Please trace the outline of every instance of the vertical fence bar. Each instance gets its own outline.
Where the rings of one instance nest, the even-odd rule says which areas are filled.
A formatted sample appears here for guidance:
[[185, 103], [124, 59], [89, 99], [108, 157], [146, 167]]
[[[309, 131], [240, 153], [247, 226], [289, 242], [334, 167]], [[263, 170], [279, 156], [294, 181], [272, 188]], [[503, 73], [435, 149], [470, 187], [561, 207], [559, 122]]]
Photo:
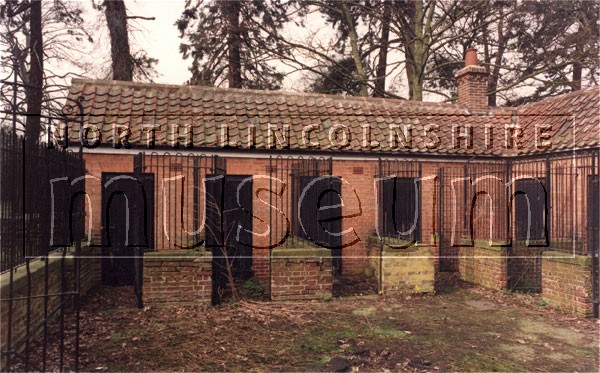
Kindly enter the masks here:
[[545, 162], [546, 173], [545, 175], [546, 183], [546, 208], [547, 213], [545, 214], [546, 220], [546, 230], [547, 228], [546, 239], [548, 245], [551, 245], [552, 239], [552, 220], [551, 218], [553, 209], [552, 202], [552, 193], [553, 193], [551, 181], [551, 164], [549, 156], [547, 154]]

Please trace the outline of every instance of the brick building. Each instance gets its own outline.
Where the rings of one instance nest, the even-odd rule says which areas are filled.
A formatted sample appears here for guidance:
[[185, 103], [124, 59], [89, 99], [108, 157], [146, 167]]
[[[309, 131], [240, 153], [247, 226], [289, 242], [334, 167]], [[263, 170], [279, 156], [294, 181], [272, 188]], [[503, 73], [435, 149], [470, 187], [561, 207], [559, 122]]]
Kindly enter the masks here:
[[[88, 199], [87, 221], [91, 243], [116, 247], [143, 231], [145, 239], [137, 244], [152, 252], [144, 261], [143, 292], [153, 299], [192, 282], [206, 298], [206, 262], [216, 258], [204, 254], [195, 259], [156, 260], [157, 253], [181, 255], [220, 240], [232, 245], [235, 276], [255, 276], [276, 289], [279, 297], [287, 299], [280, 283], [271, 282], [281, 277], [303, 298], [326, 291], [330, 280], [311, 274], [310, 267], [322, 271], [323, 263], [331, 263], [331, 275], [375, 272], [382, 290], [393, 292], [434, 292], [433, 279], [438, 271], [459, 271], [462, 278], [491, 288], [541, 291], [552, 305], [590, 314], [597, 303], [597, 261], [598, 241], [599, 88], [587, 89], [515, 108], [488, 108], [486, 94], [487, 72], [469, 51], [466, 66], [457, 73], [458, 104], [413, 102], [404, 100], [74, 79], [68, 96], [82, 103], [83, 123], [69, 126], [70, 147], [82, 144], [89, 177], [85, 180]], [[145, 198], [128, 198], [128, 210], [109, 207], [138, 188], [126, 181], [139, 178]], [[162, 262], [165, 268], [193, 268], [199, 260], [203, 276], [169, 275], [170, 270], [155, 272]], [[103, 264], [105, 279], [117, 272], [134, 271], [135, 264], [125, 263], [113, 269], [108, 261]], [[309, 258], [310, 265], [278, 252], [286, 248]], [[287, 266], [299, 265], [296, 279], [280, 276]], [[220, 227], [226, 237], [215, 238], [214, 221], [225, 222]], [[571, 285], [560, 279], [565, 273], [576, 275]], [[220, 201], [226, 205], [215, 213], [212, 201]], [[303, 287], [302, 282], [315, 280], [314, 286]], [[115, 249], [104, 248], [104, 255], [113, 255]], [[312, 246], [331, 248], [326, 254]], [[117, 227], [129, 219], [126, 230]], [[410, 271], [412, 262], [419, 270]]]

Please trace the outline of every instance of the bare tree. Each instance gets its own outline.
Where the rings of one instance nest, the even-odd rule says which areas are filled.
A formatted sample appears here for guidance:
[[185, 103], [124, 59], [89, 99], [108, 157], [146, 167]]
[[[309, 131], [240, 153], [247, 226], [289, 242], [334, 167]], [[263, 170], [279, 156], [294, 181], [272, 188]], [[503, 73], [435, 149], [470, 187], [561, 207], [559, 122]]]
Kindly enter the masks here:
[[[2, 71], [13, 71], [22, 87], [18, 92], [17, 107], [12, 107], [12, 92], [8, 92], [10, 87], [4, 86], [0, 89], [1, 101], [18, 113], [27, 113], [24, 121], [19, 121], [19, 125], [23, 127], [28, 146], [33, 146], [39, 142], [43, 125], [39, 116], [44, 112], [59, 112], [60, 108], [52, 99], [59, 91], [64, 95], [65, 86], [61, 82], [66, 77], [64, 73], [56, 73], [50, 70], [45, 62], [49, 60], [64, 62], [77, 67], [77, 53], [83, 48], [76, 43], [83, 44], [92, 40], [84, 27], [81, 9], [76, 4], [66, 3], [60, 0], [51, 2], [33, 1], [8, 1], [0, 5], [0, 38], [3, 48]], [[25, 108], [20, 102], [25, 102]]]

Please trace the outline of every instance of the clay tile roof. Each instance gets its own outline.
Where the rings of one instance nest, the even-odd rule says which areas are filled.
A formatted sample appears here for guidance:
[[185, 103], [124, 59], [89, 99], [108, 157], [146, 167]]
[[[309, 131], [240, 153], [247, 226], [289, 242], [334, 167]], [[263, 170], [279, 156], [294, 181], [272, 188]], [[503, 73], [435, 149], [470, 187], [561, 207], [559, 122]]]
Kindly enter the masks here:
[[[248, 129], [252, 124], [256, 129], [255, 148], [262, 149], [280, 145], [273, 142], [275, 135], [286, 137], [289, 143], [289, 149], [311, 149], [365, 152], [480, 155], [510, 155], [548, 151], [535, 146], [540, 129], [551, 134], [552, 150], [599, 146], [600, 124], [600, 88], [587, 89], [516, 108], [494, 108], [483, 114], [473, 114], [465, 107], [453, 104], [416, 102], [403, 100], [271, 91], [229, 89], [195, 86], [181, 86], [80, 79], [73, 79], [69, 92], [69, 98], [82, 100], [84, 125], [93, 124], [101, 128], [103, 141], [112, 143], [113, 125], [127, 126], [133, 131], [129, 142], [135, 145], [142, 140], [141, 124], [152, 124], [160, 126], [156, 131], [156, 146], [169, 146], [175, 137], [172, 129], [192, 124], [193, 147], [222, 147], [221, 135], [224, 125], [229, 129], [230, 143], [248, 145]], [[508, 127], [521, 131], [516, 138], [521, 146], [505, 148]], [[413, 140], [405, 145], [389, 140], [397, 138], [398, 133], [411, 134]], [[472, 135], [472, 147], [456, 136], [470, 131]], [[372, 142], [378, 146], [365, 147], [365, 127], [369, 129]], [[71, 138], [76, 141], [79, 135], [80, 126], [72, 126], [70, 133]], [[486, 140], [489, 132], [493, 132], [494, 143], [491, 147]], [[344, 137], [349, 139], [349, 145], [343, 146]], [[304, 142], [304, 137], [310, 138], [310, 143]], [[307, 137], [306, 128], [311, 129]]]
[[[546, 131], [551, 134], [552, 149], [568, 149], [592, 147], [600, 145], [600, 87], [593, 87], [571, 93], [558, 96], [519, 107], [517, 113], [520, 127], [524, 129], [523, 140], [535, 143], [540, 133]], [[514, 153], [520, 154], [530, 153], [536, 151], [535, 147], [527, 147]]]

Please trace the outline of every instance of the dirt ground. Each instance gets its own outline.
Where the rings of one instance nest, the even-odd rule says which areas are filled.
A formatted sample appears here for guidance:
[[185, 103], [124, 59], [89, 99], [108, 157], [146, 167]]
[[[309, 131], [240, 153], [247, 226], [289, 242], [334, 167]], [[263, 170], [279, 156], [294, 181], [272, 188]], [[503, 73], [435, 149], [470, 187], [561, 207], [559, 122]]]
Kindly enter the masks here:
[[[257, 301], [246, 301], [216, 307], [193, 305], [136, 309], [131, 288], [103, 288], [85, 300], [81, 310], [80, 369], [88, 371], [394, 371], [599, 371], [599, 321], [549, 310], [539, 296], [512, 294], [485, 290], [456, 282], [438, 287], [438, 294], [431, 296], [385, 297], [373, 295], [337, 298], [330, 301], [295, 303], [277, 303]], [[56, 334], [50, 340], [56, 351]], [[68, 353], [65, 362], [68, 367], [72, 362]]]

